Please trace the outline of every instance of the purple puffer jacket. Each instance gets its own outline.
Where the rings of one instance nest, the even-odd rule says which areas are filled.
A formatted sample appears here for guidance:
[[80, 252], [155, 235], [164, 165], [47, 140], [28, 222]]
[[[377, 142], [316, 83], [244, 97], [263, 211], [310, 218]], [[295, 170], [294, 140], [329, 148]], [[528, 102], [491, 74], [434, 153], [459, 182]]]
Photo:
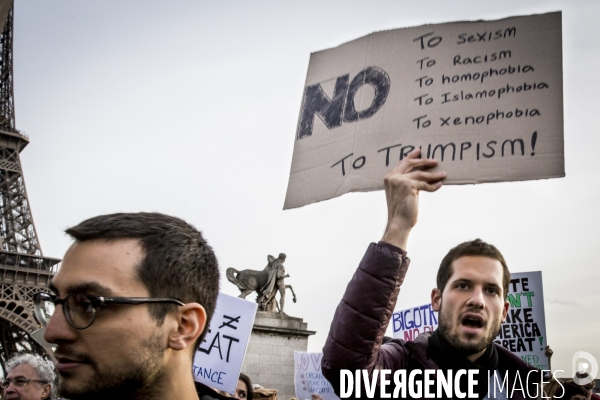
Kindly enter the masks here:
[[[388, 369], [394, 371], [407, 368], [411, 357], [425, 369], [438, 369], [438, 365], [427, 355], [428, 346], [428, 334], [423, 334], [410, 343], [396, 338], [382, 346], [383, 337], [395, 307], [401, 284], [403, 283], [410, 261], [403, 250], [387, 243], [380, 242], [376, 244], [371, 243], [356, 272], [351, 280], [341, 301], [336, 310], [329, 334], [323, 350], [322, 373], [330, 382], [338, 395], [340, 388], [340, 370], [348, 370], [367, 369], [371, 375], [374, 369]], [[528, 372], [535, 369], [501, 346], [494, 344], [504, 365], [508, 365], [509, 376], [516, 377], [517, 370], [524, 383]], [[524, 399], [523, 394], [520, 390], [515, 390], [512, 399]], [[513, 388], [514, 380], [509, 382], [509, 390]]]

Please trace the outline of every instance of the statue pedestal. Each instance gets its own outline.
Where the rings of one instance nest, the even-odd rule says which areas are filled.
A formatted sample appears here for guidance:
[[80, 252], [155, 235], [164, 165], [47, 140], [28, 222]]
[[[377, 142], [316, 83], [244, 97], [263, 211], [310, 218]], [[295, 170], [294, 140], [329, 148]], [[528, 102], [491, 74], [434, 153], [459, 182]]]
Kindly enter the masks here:
[[302, 318], [296, 318], [274, 312], [257, 311], [255, 320], [241, 372], [248, 375], [251, 379], [253, 384], [257, 383], [266, 388], [278, 389], [277, 400], [288, 400], [295, 396], [294, 381], [294, 351], [307, 351], [308, 337], [317, 332], [307, 330], [307, 323], [304, 323]]

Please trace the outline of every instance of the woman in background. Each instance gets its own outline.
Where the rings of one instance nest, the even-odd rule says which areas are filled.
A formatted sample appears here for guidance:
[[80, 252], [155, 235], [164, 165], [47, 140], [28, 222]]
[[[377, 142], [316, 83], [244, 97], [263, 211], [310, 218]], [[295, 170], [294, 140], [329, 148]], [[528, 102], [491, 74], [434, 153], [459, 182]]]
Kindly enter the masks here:
[[234, 396], [236, 399], [243, 400], [252, 400], [253, 396], [252, 388], [252, 384], [250, 379], [246, 374], [240, 373], [238, 382]]

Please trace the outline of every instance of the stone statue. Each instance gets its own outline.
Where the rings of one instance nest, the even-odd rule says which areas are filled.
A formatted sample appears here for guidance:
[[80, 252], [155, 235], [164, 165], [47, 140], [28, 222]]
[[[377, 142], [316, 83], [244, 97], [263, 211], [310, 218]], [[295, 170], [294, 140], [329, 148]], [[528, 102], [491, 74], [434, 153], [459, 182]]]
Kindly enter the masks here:
[[[254, 270], [246, 270], [238, 271], [233, 268], [227, 268], [226, 273], [227, 279], [238, 287], [241, 292], [239, 298], [244, 298], [255, 290], [257, 295], [258, 310], [283, 313], [285, 302], [285, 293], [286, 289], [290, 289], [293, 296], [293, 302], [296, 302], [296, 296], [291, 285], [285, 285], [285, 278], [290, 276], [285, 271], [284, 262], [287, 256], [281, 252], [276, 259], [271, 255], [267, 256], [268, 264], [262, 271]], [[280, 297], [278, 303], [274, 296], [279, 292]]]

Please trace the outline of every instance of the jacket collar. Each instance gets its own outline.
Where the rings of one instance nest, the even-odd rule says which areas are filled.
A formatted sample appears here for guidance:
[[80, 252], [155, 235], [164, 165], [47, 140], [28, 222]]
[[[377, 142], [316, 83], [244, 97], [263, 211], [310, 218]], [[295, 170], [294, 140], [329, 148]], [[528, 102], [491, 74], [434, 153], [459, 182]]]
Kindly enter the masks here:
[[[405, 345], [417, 359], [425, 368], [438, 369], [438, 365], [428, 356], [429, 342], [429, 338], [432, 333], [430, 332], [421, 333], [415, 340], [406, 342]], [[502, 363], [514, 366], [512, 369], [519, 370], [520, 374], [526, 374], [530, 371], [538, 369], [525, 362], [522, 359], [496, 343], [493, 343], [497, 350]]]

